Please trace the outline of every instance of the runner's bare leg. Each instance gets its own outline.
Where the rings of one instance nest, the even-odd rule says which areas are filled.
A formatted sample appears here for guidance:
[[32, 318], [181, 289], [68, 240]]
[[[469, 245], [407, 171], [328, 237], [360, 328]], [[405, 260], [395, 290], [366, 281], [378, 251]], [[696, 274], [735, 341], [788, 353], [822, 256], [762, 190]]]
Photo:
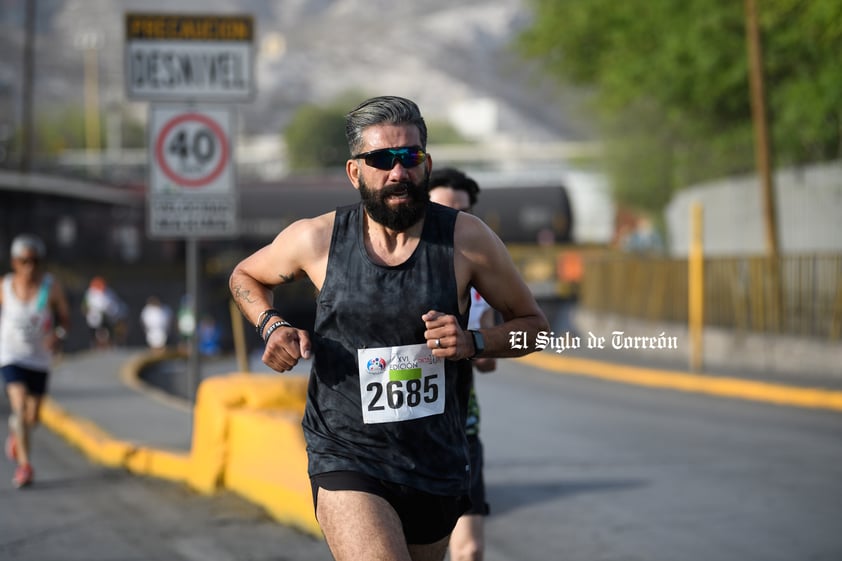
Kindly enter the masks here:
[[23, 465], [29, 463], [29, 451], [28, 432], [25, 419], [26, 401], [27, 396], [25, 386], [20, 383], [11, 383], [6, 387], [12, 413], [12, 419], [10, 419], [10, 430], [14, 433], [17, 440], [17, 461], [18, 465]]
[[484, 554], [483, 548], [484, 542], [484, 516], [480, 515], [473, 514], [460, 517], [451, 536], [450, 545], [451, 561], [482, 561]]
[[[368, 493], [356, 491], [330, 491], [319, 487], [317, 505], [317, 517], [329, 547], [336, 561], [357, 561], [363, 559], [367, 561], [443, 561], [448, 541], [447, 537], [433, 544], [407, 546], [399, 517], [389, 503], [381, 497]], [[354, 513], [349, 518], [348, 513]]]

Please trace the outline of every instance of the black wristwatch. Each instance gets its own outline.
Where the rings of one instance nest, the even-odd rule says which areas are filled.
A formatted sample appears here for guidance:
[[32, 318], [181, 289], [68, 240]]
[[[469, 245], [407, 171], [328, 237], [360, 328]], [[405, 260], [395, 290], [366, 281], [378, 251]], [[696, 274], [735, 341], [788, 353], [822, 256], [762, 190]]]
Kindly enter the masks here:
[[472, 337], [475, 350], [474, 354], [468, 357], [470, 361], [485, 351], [485, 344], [483, 335], [479, 331], [475, 330], [468, 330]]

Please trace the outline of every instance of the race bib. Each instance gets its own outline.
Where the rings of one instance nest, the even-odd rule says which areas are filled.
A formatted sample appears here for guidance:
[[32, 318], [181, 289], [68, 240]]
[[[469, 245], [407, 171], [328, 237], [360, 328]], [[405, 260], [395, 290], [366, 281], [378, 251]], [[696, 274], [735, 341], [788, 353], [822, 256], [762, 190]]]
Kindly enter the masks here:
[[358, 362], [363, 419], [366, 424], [406, 421], [443, 413], [445, 398], [444, 360], [433, 356], [432, 351], [424, 344], [393, 347], [358, 349]]

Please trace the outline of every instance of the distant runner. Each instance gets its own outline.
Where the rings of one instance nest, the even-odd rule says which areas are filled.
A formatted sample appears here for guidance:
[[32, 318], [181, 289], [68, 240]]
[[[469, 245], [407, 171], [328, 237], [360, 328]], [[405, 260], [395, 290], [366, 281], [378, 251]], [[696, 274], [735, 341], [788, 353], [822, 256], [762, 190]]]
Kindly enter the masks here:
[[14, 238], [11, 246], [12, 272], [3, 278], [0, 293], [0, 366], [11, 408], [11, 414], [8, 421], [9, 432], [5, 442], [5, 451], [8, 458], [18, 464], [12, 482], [18, 488], [30, 485], [35, 477], [31, 463], [31, 433], [38, 423], [41, 403], [47, 391], [52, 355], [58, 349], [70, 326], [69, 308], [64, 291], [56, 279], [44, 270], [45, 247], [42, 241], [33, 235], [22, 234]]

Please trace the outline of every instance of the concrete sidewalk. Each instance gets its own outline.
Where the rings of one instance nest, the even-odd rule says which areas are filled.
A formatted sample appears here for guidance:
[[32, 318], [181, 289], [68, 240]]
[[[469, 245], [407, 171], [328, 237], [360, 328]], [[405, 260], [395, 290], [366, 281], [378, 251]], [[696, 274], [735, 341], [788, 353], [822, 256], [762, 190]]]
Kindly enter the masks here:
[[64, 356], [51, 375], [49, 395], [54, 403], [74, 418], [81, 421], [89, 421], [116, 439], [148, 447], [188, 453], [191, 445], [192, 427], [192, 408], [187, 405], [157, 397], [152, 393], [139, 391], [128, 382], [130, 377], [127, 371], [148, 355], [145, 349], [122, 348], [100, 351], [89, 351]]
[[[59, 420], [62, 426], [56, 431], [65, 436], [69, 433], [87, 432], [105, 436], [140, 447], [162, 450], [188, 456], [191, 450], [193, 427], [193, 403], [171, 388], [185, 388], [188, 367], [186, 358], [169, 355], [157, 359], [146, 348], [118, 348], [100, 351], [87, 351], [65, 355], [55, 367], [50, 379], [49, 398], [51, 402], [48, 406], [67, 414]], [[235, 356], [223, 356], [216, 358], [202, 358], [200, 365], [200, 379], [238, 372]], [[250, 356], [252, 372], [256, 374], [272, 374], [271, 370], [260, 363], [260, 356]], [[140, 374], [145, 367], [154, 363], [148, 370], [156, 371], [157, 385], [146, 383]], [[289, 374], [305, 374], [309, 372], [310, 361], [302, 361]], [[75, 423], [78, 427], [66, 426]]]

